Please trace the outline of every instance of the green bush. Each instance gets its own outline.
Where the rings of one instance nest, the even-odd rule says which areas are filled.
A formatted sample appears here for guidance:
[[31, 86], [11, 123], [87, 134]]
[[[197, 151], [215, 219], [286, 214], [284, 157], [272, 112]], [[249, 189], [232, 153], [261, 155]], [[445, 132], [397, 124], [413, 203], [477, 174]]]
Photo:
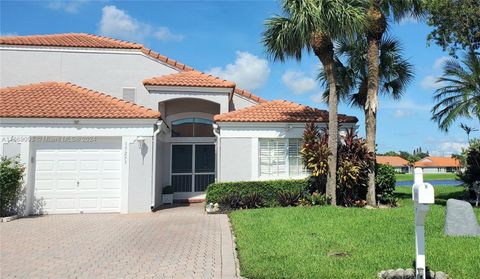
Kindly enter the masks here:
[[394, 196], [395, 187], [396, 183], [395, 169], [391, 166], [382, 164], [376, 164], [376, 175], [375, 179], [376, 189], [376, 193], [378, 198], [378, 202], [386, 204], [390, 204], [395, 205], [396, 203], [396, 199]]
[[168, 185], [164, 187], [163, 188], [162, 194], [173, 194], [174, 192], [173, 186], [169, 185]]
[[480, 139], [472, 139], [469, 146], [466, 150], [464, 150], [463, 154], [465, 158], [465, 171], [459, 173], [460, 180], [464, 183], [471, 198], [476, 198], [474, 189], [473, 188], [475, 182], [480, 181]]
[[3, 217], [11, 215], [16, 213], [16, 207], [21, 191], [22, 187], [24, 170], [24, 166], [18, 161], [18, 158], [13, 158], [1, 157], [0, 162], [0, 216]]
[[300, 192], [307, 191], [309, 187], [309, 180], [271, 180], [269, 181], [254, 181], [236, 182], [214, 183], [208, 186], [207, 190], [206, 197], [208, 203], [218, 203], [221, 205], [227, 201], [235, 206], [241, 207], [242, 200], [252, 199], [255, 194], [255, 201], [261, 201], [262, 205], [267, 207], [278, 206], [278, 201], [277, 199], [278, 193], [285, 191]]

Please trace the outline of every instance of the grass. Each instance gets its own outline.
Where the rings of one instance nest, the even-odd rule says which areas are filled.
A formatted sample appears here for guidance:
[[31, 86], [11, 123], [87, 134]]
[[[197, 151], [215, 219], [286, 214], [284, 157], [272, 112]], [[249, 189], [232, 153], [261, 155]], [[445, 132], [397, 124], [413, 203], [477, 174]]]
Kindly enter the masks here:
[[[361, 208], [307, 207], [272, 208], [234, 211], [230, 215], [235, 235], [240, 263], [241, 275], [250, 278], [374, 278], [379, 271], [386, 269], [407, 268], [412, 267], [415, 256], [413, 210], [410, 191], [410, 187], [399, 187], [396, 193], [400, 200], [399, 208], [370, 210]], [[478, 278], [478, 265], [480, 258], [480, 238], [464, 237], [445, 237], [443, 231], [445, 212], [445, 203], [448, 198], [462, 196], [461, 187], [444, 187], [435, 188], [436, 198], [436, 205], [432, 205], [427, 216], [426, 233], [426, 249], [427, 265], [434, 271], [445, 271], [456, 279]], [[347, 256], [331, 256], [332, 253], [347, 253]], [[475, 214], [480, 218], [480, 210], [476, 207]]]
[[[430, 174], [426, 173], [428, 174], [423, 174], [424, 178], [425, 181], [432, 180], [447, 180], [456, 179], [456, 177], [457, 177], [455, 173], [448, 173]], [[409, 173], [405, 174], [396, 174], [396, 177], [397, 181], [413, 181], [413, 174]]]

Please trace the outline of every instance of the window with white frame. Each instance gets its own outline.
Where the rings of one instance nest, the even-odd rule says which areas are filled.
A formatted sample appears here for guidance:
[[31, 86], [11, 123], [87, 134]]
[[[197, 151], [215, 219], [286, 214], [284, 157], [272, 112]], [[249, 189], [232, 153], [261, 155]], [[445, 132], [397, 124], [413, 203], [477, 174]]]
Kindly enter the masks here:
[[303, 165], [300, 152], [302, 143], [300, 139], [259, 139], [259, 173], [260, 177], [296, 177], [305, 176], [307, 172]]

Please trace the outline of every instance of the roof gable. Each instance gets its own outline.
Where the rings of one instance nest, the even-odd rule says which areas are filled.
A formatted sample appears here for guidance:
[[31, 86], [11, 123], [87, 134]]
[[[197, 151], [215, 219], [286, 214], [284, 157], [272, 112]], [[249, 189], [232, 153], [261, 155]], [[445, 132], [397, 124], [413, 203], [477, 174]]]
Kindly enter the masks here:
[[[272, 101], [266, 102], [239, 110], [217, 115], [214, 116], [214, 120], [218, 122], [296, 122], [300, 123], [313, 122], [328, 122], [328, 112], [324, 110], [321, 110], [287, 101], [279, 100]], [[340, 123], [355, 123], [359, 120], [356, 117], [339, 114], [338, 117]]]
[[160, 118], [159, 112], [98, 92], [81, 87], [71, 83], [55, 82], [40, 83], [13, 87], [9, 87], [0, 89], [0, 117], [11, 118], [121, 118]]
[[429, 156], [420, 160], [415, 163], [415, 167], [460, 167], [461, 165], [458, 159], [450, 157], [435, 157]]
[[398, 156], [376, 156], [376, 161], [378, 162], [376, 163], [389, 165], [395, 167], [399, 167], [408, 166], [409, 164], [410, 163], [406, 160]]
[[144, 80], [143, 84], [147, 86], [175, 86], [198, 87], [208, 87], [231, 88], [235, 88], [235, 83], [224, 80], [217, 77], [200, 72], [195, 70], [193, 71], [187, 71], [171, 74]]

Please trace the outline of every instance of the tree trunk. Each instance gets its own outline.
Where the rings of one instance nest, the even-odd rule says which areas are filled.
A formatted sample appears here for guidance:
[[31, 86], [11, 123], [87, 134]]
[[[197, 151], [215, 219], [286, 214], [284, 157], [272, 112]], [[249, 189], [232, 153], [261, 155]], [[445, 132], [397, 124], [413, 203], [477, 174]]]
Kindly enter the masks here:
[[338, 142], [337, 138], [338, 130], [338, 116], [337, 112], [338, 106], [338, 98], [336, 90], [336, 75], [334, 59], [334, 47], [331, 38], [321, 32], [312, 32], [310, 39], [310, 44], [315, 54], [320, 60], [323, 65], [327, 78], [329, 90], [329, 96], [328, 100], [329, 110], [328, 139], [328, 146], [331, 153], [327, 160], [328, 166], [328, 170], [326, 188], [326, 195], [331, 198], [331, 205], [336, 206], [336, 181], [337, 159], [337, 152]]
[[368, 182], [367, 201], [368, 205], [372, 206], [376, 206], [375, 177], [376, 151], [376, 119], [378, 104], [378, 94], [379, 72], [379, 39], [377, 38], [368, 36], [368, 49], [367, 53], [368, 65], [368, 88], [367, 97], [365, 105], [365, 118], [366, 142], [368, 151], [374, 154], [373, 160], [369, 164]]
[[328, 170], [326, 188], [326, 195], [331, 198], [331, 205], [336, 205], [336, 191], [337, 185], [336, 181], [337, 161], [338, 139], [338, 98], [336, 90], [336, 79], [334, 67], [333, 48], [333, 43], [332, 48], [319, 56], [324, 68], [328, 82], [329, 92], [328, 102], [329, 110], [328, 137], [328, 146], [330, 151], [330, 155], [328, 158]]

